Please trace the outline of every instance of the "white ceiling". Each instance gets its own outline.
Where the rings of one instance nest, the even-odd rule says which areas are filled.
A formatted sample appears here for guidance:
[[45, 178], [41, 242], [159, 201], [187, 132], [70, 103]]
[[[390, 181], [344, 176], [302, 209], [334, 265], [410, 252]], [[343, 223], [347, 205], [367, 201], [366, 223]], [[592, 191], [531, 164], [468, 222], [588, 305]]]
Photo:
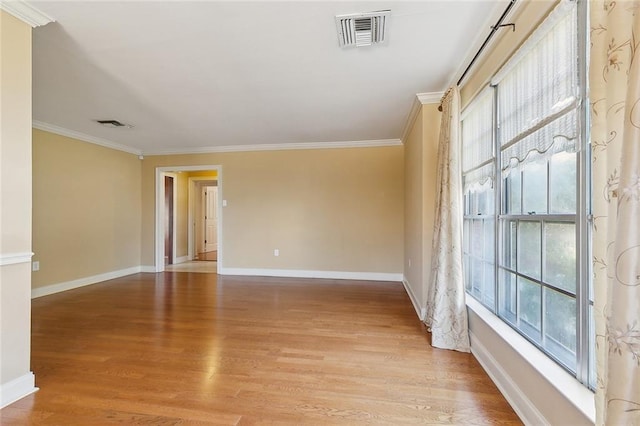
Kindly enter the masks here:
[[[400, 139], [417, 92], [442, 92], [461, 71], [505, 6], [506, 0], [432, 1], [249, 2], [165, 1], [116, 2], [72, 1], [28, 2], [57, 21], [33, 30], [33, 117], [39, 126], [52, 126], [118, 144], [143, 153], [201, 152], [265, 144], [275, 144], [394, 140]], [[338, 46], [334, 15], [375, 10], [391, 9], [388, 39], [384, 45], [343, 49]], [[97, 125], [96, 119], [115, 119], [135, 127], [114, 129]]]

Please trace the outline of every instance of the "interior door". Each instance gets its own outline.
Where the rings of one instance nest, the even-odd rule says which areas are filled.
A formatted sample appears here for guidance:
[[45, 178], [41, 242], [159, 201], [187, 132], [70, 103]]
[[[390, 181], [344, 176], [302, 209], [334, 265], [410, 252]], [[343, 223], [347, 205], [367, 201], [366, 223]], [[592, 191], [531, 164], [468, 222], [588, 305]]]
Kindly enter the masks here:
[[218, 192], [218, 188], [214, 186], [207, 186], [205, 189], [205, 252], [217, 250], [217, 214]]

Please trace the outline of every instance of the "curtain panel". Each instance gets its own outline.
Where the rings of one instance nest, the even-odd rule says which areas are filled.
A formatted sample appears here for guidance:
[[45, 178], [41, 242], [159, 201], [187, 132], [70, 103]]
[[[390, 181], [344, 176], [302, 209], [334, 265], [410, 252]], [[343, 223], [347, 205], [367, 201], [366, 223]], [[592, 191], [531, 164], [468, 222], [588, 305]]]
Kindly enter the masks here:
[[590, 90], [592, 130], [591, 141], [593, 168], [593, 229], [594, 311], [596, 331], [597, 373], [596, 396], [596, 423], [610, 425], [640, 425], [640, 10], [638, 1], [621, 1], [600, 0], [591, 2], [590, 31], [591, 37]]
[[432, 266], [430, 284], [428, 289], [425, 321], [432, 334], [432, 346], [464, 352], [470, 352], [463, 269], [462, 264], [462, 242], [463, 214], [460, 133], [459, 92], [457, 87], [452, 87], [445, 95], [442, 101], [442, 115], [439, 141], [434, 234], [432, 248]]

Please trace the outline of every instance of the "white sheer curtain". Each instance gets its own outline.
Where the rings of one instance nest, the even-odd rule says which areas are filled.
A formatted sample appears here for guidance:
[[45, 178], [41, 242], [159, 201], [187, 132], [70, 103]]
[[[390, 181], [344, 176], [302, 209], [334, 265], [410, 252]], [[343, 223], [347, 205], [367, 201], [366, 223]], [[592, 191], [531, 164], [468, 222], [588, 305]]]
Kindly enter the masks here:
[[640, 425], [640, 1], [611, 1], [599, 0], [591, 2], [591, 58], [590, 69], [593, 175], [593, 200], [594, 230], [593, 235], [594, 313], [596, 325], [597, 360], [596, 411], [598, 425]]
[[432, 249], [432, 267], [430, 284], [428, 291], [425, 321], [432, 334], [432, 346], [466, 352], [470, 351], [462, 260], [462, 239], [463, 217], [462, 186], [460, 143], [460, 135], [459, 92], [457, 87], [452, 87], [445, 95], [442, 101], [442, 116], [439, 142], [434, 235]]

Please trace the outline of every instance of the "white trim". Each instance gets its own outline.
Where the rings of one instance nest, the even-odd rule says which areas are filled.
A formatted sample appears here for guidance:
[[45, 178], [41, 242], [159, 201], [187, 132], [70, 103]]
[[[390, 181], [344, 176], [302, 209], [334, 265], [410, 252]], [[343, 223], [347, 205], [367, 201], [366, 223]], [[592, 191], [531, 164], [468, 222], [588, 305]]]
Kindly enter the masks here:
[[55, 19], [46, 14], [35, 7], [24, 1], [20, 0], [13, 0], [9, 1], [0, 1], [0, 9], [3, 10], [33, 27], [33, 28], [45, 25], [51, 22], [55, 22]]
[[0, 388], [0, 409], [5, 407], [12, 403], [33, 393], [39, 390], [35, 385], [35, 377], [32, 371], [22, 375], [22, 376], [1, 385]]
[[186, 256], [184, 256], [176, 258], [174, 264], [178, 264], [188, 262], [190, 259], [188, 255]]
[[471, 352], [478, 361], [522, 421], [526, 425], [549, 425], [550, 423], [540, 412], [524, 393], [495, 359], [490, 352], [472, 332], [470, 332]]
[[[218, 165], [203, 165], [199, 166], [178, 166], [156, 167], [155, 188], [156, 199], [155, 206], [155, 266], [153, 272], [164, 272], [164, 241], [163, 237], [164, 233], [164, 188], [162, 176], [166, 173], [184, 171], [209, 171], [213, 170], [217, 171], [218, 191], [219, 200], [223, 200], [222, 166]], [[218, 203], [218, 260], [217, 262], [218, 274], [223, 264], [223, 216], [222, 203]]]
[[86, 286], [121, 277], [141, 272], [141, 266], [137, 266], [124, 269], [86, 277], [81, 278], [74, 280], [31, 289], [31, 296], [32, 299], [57, 293], [81, 287]]
[[143, 273], [156, 273], [156, 269], [155, 266], [142, 265], [141, 267], [140, 265], [140, 272]]
[[[590, 421], [595, 423], [595, 411], [594, 394], [566, 371], [476, 300], [471, 297], [466, 297], [466, 306], [475, 314], [506, 343], [545, 380], [562, 396]], [[491, 355], [477, 338], [471, 344], [471, 349], [491, 377], [512, 405], [517, 413], [523, 418], [531, 418], [535, 421], [527, 424], [538, 424], [537, 418], [538, 414], [531, 411], [525, 401], [519, 401], [524, 398], [532, 405], [526, 396], [522, 396], [519, 388]], [[481, 361], [480, 356], [485, 361], [486, 365]], [[514, 404], [518, 404], [517, 410]], [[523, 412], [522, 416], [519, 410]], [[545, 420], [546, 424], [550, 423]]]
[[417, 117], [422, 105], [435, 103], [439, 102], [444, 94], [444, 92], [431, 92], [427, 93], [418, 93], [414, 99], [412, 105], [411, 109], [407, 118], [405, 126], [402, 135], [401, 140], [403, 144], [406, 139]]
[[388, 281], [398, 282], [402, 282], [402, 273], [396, 273], [359, 272], [335, 271], [324, 271], [304, 270], [282, 269], [239, 268], [219, 268], [218, 273], [222, 275], [257, 276], [301, 278], [343, 279], [348, 280]]
[[385, 139], [381, 140], [344, 141], [326, 142], [291, 143], [269, 144], [240, 145], [234, 146], [218, 146], [193, 148], [158, 150], [145, 151], [143, 155], [166, 155], [189, 154], [236, 152], [266, 151], [283, 150], [331, 149], [344, 148], [362, 148], [392, 146], [398, 146], [402, 144], [400, 139]]
[[411, 286], [406, 277], [403, 277], [402, 282], [407, 293], [420, 320], [420, 321], [424, 321], [426, 314], [426, 308], [421, 307], [411, 287]]
[[71, 130], [47, 123], [33, 120], [32, 125], [34, 128], [56, 134], [76, 139], [81, 141], [99, 145], [104, 147], [129, 153], [139, 156], [143, 154], [141, 150], [137, 149], [105, 139], [96, 137], [83, 133]]
[[31, 252], [22, 252], [18, 253], [12, 253], [4, 254], [0, 255], [0, 266], [10, 265], [14, 264], [27, 263], [31, 262], [31, 258], [35, 254]]

